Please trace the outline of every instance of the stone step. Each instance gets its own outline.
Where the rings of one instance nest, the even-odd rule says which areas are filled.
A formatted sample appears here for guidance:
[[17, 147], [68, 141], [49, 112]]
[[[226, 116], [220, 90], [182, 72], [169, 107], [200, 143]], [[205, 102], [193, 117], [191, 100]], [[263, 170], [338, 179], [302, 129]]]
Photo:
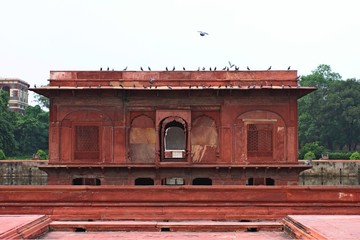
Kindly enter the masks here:
[[280, 222], [272, 221], [250, 222], [222, 221], [146, 221], [54, 221], [50, 223], [50, 231], [76, 231], [80, 232], [91, 231], [134, 231], [169, 232], [183, 231], [200, 232], [214, 232], [247, 231], [251, 232], [264, 231], [283, 231], [283, 224]]
[[52, 220], [50, 218], [44, 215], [0, 215], [0, 239], [24, 239], [35, 238], [47, 232], [49, 228], [49, 224]]

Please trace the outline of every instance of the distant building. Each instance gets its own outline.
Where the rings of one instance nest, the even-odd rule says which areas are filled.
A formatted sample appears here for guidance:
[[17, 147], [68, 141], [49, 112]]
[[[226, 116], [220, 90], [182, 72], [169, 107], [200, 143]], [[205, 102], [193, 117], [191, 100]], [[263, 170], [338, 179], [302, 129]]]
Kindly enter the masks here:
[[18, 112], [24, 112], [25, 109], [28, 104], [28, 89], [30, 85], [26, 82], [20, 79], [14, 78], [0, 78], [0, 89], [1, 89], [8, 92], [9, 94], [9, 108], [11, 111]]

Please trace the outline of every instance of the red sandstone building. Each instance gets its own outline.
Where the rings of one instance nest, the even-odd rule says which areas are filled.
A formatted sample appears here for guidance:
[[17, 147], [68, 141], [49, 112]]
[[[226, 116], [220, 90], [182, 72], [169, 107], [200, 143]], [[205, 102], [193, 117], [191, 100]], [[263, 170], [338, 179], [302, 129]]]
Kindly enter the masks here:
[[48, 173], [48, 184], [103, 185], [297, 185], [299, 173], [310, 166], [298, 165], [297, 152], [297, 99], [311, 92], [315, 88], [299, 87], [297, 83], [297, 71], [107, 71], [52, 71], [50, 75], [50, 85], [31, 90], [50, 98], [49, 166], [40, 168]]

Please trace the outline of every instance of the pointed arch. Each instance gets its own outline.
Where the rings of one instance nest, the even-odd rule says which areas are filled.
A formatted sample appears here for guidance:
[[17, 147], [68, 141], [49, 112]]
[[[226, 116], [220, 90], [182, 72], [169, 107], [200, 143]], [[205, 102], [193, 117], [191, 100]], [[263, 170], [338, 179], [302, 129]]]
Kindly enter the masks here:
[[182, 118], [177, 116], [170, 116], [163, 119], [160, 123], [160, 127], [161, 131], [160, 130], [161, 152], [161, 161], [186, 161], [187, 156], [188, 142], [188, 125], [186, 121]]

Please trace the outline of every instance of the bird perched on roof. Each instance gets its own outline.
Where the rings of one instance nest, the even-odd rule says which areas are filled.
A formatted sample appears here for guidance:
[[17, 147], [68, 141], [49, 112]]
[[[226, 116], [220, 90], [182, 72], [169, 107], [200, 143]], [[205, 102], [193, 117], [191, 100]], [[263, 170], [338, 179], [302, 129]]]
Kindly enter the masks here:
[[271, 65], [267, 70], [269, 70], [267, 71], [271, 70]]
[[155, 82], [155, 78], [150, 78], [149, 80], [150, 84], [153, 84]]
[[167, 66], [166, 68], [165, 68], [167, 72], [168, 70]]
[[251, 70], [250, 69], [247, 65], [247, 70]]
[[143, 71], [143, 69], [144, 68], [140, 67], [141, 71]]
[[286, 69], [289, 70], [290, 70], [291, 66], [290, 66]]
[[126, 71], [128, 67], [127, 66], [122, 70], [125, 71]]
[[151, 71], [151, 69], [148, 65], [148, 70]]
[[172, 70], [173, 71], [175, 71], [175, 65]]
[[184, 72], [186, 70], [184, 66], [183, 68]]
[[202, 31], [198, 31], [201, 37], [202, 36], [209, 35], [207, 32]]

